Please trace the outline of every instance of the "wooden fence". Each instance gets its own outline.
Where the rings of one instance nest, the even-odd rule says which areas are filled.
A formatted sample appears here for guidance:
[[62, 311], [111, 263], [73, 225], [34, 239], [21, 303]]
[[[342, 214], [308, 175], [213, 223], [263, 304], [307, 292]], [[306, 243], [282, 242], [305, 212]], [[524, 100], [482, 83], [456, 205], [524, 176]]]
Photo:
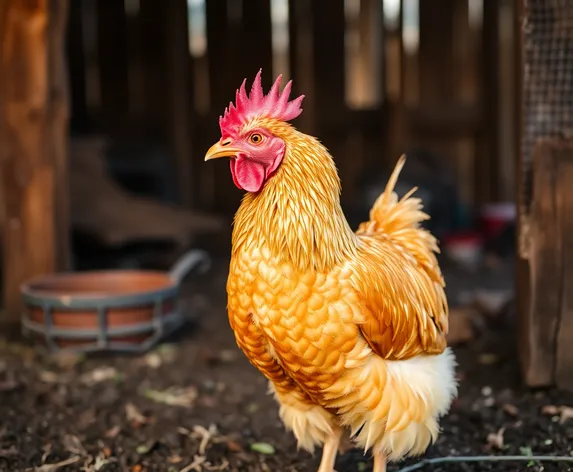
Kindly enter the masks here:
[[172, 0], [166, 3], [153, 0], [75, 0], [71, 5], [68, 49], [71, 73], [73, 121], [111, 135], [140, 134], [166, 142], [175, 157], [180, 195], [185, 204], [225, 211], [235, 210], [240, 194], [234, 188], [225, 162], [204, 166], [201, 157], [209, 145], [218, 138], [217, 118], [244, 77], [251, 79], [262, 66], [267, 87], [279, 72], [294, 80], [295, 92], [305, 93], [305, 111], [296, 124], [305, 131], [319, 136], [333, 152], [343, 180], [345, 201], [351, 201], [357, 196], [357, 177], [366, 168], [388, 169], [409, 145], [422, 146], [442, 154], [454, 164], [465, 199], [469, 204], [513, 197], [513, 144], [510, 115], [514, 109], [512, 54], [513, 29], [511, 0], [438, 0], [423, 2], [416, 0], [214, 0]]

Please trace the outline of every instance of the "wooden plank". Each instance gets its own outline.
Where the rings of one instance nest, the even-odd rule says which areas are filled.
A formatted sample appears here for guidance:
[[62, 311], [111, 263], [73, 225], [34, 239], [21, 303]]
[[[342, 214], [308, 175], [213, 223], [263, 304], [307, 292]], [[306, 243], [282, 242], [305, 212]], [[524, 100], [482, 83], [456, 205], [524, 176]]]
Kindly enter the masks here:
[[2, 26], [0, 34], [0, 101], [2, 105], [0, 117], [0, 172], [4, 223], [3, 233], [4, 307], [7, 321], [18, 321], [20, 316], [20, 285], [31, 277], [51, 272], [58, 268], [58, 262], [65, 259], [58, 257], [58, 249], [62, 250], [62, 246], [57, 243], [58, 233], [57, 224], [66, 220], [56, 216], [64, 199], [58, 198], [58, 193], [67, 191], [66, 183], [57, 181], [63, 175], [56, 170], [56, 162], [63, 163], [62, 155], [55, 157], [55, 150], [61, 151], [62, 130], [66, 128], [65, 124], [48, 126], [48, 120], [56, 118], [63, 121], [66, 115], [57, 107], [50, 109], [50, 77], [48, 44], [58, 44], [48, 39], [49, 4], [47, 0], [30, 0], [25, 2], [3, 2]]
[[345, 64], [344, 37], [345, 25], [344, 0], [315, 0], [311, 3], [312, 25], [313, 69], [313, 84], [312, 89], [303, 93], [314, 95], [315, 117], [319, 131], [336, 124], [340, 117], [345, 111]]
[[[251, 0], [247, 2], [229, 2], [225, 0], [210, 0], [206, 2], [207, 24], [207, 34], [209, 61], [209, 79], [212, 110], [221, 115], [226, 106], [235, 98], [235, 91], [246, 77], [250, 85], [259, 68], [263, 68], [263, 85], [268, 88], [273, 81], [272, 64], [270, 0]], [[221, 211], [234, 212], [239, 205], [241, 194], [233, 185], [227, 162], [213, 163], [214, 170], [215, 194], [214, 208]], [[220, 135], [216, 121], [205, 130], [205, 138], [211, 137], [210, 142], [219, 139]]]
[[553, 152], [556, 163], [556, 184], [555, 188], [557, 213], [560, 222], [559, 226], [561, 239], [561, 248], [556, 248], [562, 265], [562, 272], [558, 275], [562, 280], [559, 286], [554, 287], [554, 290], [560, 289], [561, 294], [560, 303], [560, 310], [556, 338], [556, 353], [555, 382], [560, 387], [573, 390], [573, 350], [571, 346], [573, 339], [573, 237], [573, 193], [571, 189], [573, 185], [573, 139], [565, 142], [556, 143], [553, 147]]
[[167, 9], [166, 22], [167, 38], [166, 45], [167, 67], [169, 80], [167, 93], [169, 97], [169, 127], [168, 136], [171, 150], [175, 158], [175, 166], [178, 178], [178, 191], [180, 200], [184, 207], [191, 208], [194, 203], [196, 194], [194, 190], [196, 188], [194, 180], [191, 140], [192, 87], [193, 87], [190, 55], [188, 45], [188, 17], [186, 0], [173, 0], [162, 5]]
[[314, 94], [309, 92], [313, 89], [314, 79], [313, 74], [312, 19], [311, 4], [305, 0], [289, 0], [289, 21], [291, 77], [293, 81], [292, 95], [295, 96], [305, 93], [305, 97], [303, 105], [304, 111], [294, 124], [306, 133], [313, 135], [316, 133], [315, 110]]
[[556, 361], [556, 352], [555, 339], [560, 317], [560, 290], [562, 277], [563, 263], [560, 252], [562, 230], [559, 217], [556, 198], [557, 169], [555, 163], [555, 150], [553, 142], [549, 140], [542, 140], [535, 147], [533, 151], [534, 185], [534, 199], [532, 205], [529, 264], [530, 270], [530, 305], [520, 315], [520, 322], [523, 335], [520, 346], [521, 356], [524, 369], [525, 380], [529, 386], [543, 386], [553, 384]]
[[499, 0], [484, 0], [481, 62], [480, 66], [481, 78], [480, 102], [483, 108], [483, 128], [478, 135], [478, 159], [476, 159], [474, 168], [475, 176], [476, 202], [480, 204], [493, 200], [497, 197], [498, 174], [499, 146], [499, 27]]
[[50, 9], [49, 13], [48, 48], [49, 82], [50, 86], [49, 95], [49, 111], [48, 119], [49, 129], [47, 138], [50, 142], [56, 183], [59, 188], [55, 188], [56, 208], [55, 212], [56, 222], [57, 259], [56, 266], [59, 270], [70, 270], [70, 204], [69, 199], [68, 148], [69, 132], [68, 128], [69, 118], [69, 92], [65, 42], [68, 20], [69, 4], [68, 0], [49, 0]]
[[113, 0], [98, 0], [96, 5], [97, 14], [98, 61], [100, 76], [100, 86], [101, 108], [98, 114], [98, 125], [103, 132], [114, 134], [126, 126], [129, 100], [127, 46], [127, 22], [123, 1]]

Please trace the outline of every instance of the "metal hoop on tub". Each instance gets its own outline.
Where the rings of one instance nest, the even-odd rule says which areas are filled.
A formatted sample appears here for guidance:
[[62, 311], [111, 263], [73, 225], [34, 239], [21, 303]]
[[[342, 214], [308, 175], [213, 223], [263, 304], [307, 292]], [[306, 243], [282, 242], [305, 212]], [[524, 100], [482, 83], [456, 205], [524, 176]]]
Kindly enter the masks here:
[[22, 316], [22, 329], [25, 336], [42, 338], [50, 351], [70, 350], [81, 352], [108, 351], [131, 352], [138, 353], [147, 351], [162, 339], [183, 325], [186, 319], [179, 300], [180, 284], [187, 275], [196, 270], [201, 274], [209, 270], [211, 262], [207, 252], [200, 250], [191, 250], [182, 256], [168, 272], [144, 270], [117, 270], [54, 274], [32, 279], [21, 287], [24, 310]]

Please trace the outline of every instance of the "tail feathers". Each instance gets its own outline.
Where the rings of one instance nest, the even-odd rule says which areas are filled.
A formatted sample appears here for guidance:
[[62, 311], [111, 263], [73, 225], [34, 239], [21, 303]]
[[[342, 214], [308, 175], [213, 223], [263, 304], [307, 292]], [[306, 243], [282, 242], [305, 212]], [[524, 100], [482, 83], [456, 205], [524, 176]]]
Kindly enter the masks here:
[[361, 224], [356, 234], [385, 235], [407, 247], [411, 246], [415, 253], [439, 252], [436, 240], [429, 232], [421, 228], [419, 224], [430, 218], [423, 210], [422, 199], [412, 196], [418, 187], [413, 188], [399, 200], [394, 190], [400, 173], [406, 161], [406, 156], [402, 155], [398, 161], [389, 179], [385, 190], [375, 202], [370, 212], [370, 220]]

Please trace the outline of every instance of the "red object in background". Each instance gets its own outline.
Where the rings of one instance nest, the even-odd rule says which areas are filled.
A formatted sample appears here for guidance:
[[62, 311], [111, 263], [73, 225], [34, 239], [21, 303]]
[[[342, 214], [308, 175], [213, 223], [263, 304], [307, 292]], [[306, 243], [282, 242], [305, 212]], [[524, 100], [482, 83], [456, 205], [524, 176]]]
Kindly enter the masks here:
[[477, 232], [468, 231], [464, 232], [452, 233], [444, 237], [442, 241], [442, 245], [447, 256], [456, 261], [470, 267], [474, 267], [478, 264], [481, 257], [483, 242], [482, 236]]
[[482, 209], [481, 214], [481, 219], [484, 237], [488, 239], [492, 238], [500, 234], [503, 229], [516, 220], [516, 208], [514, 203], [506, 202], [504, 203], [494, 203], [485, 205]]

